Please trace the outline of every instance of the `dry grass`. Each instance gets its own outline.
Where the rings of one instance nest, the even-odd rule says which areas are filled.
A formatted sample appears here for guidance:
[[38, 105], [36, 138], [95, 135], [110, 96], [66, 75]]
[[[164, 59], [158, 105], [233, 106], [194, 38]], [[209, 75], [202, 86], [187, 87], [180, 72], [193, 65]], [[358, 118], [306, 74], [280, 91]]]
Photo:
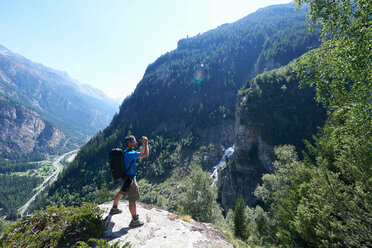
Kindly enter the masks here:
[[185, 215], [181, 216], [181, 218], [182, 220], [190, 223], [191, 221], [191, 216], [189, 215]]
[[171, 213], [170, 217], [169, 215], [170, 220], [174, 221], [177, 217], [178, 216], [173, 213]]

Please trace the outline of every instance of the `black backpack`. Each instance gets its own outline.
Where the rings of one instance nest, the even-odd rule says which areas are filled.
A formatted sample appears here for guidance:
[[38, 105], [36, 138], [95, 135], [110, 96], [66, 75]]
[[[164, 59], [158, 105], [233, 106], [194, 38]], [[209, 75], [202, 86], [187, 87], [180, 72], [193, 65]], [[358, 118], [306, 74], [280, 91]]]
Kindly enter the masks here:
[[124, 152], [119, 148], [113, 148], [109, 153], [109, 161], [111, 173], [114, 180], [127, 177], [126, 173], [130, 168], [132, 165], [134, 161], [134, 159], [131, 163], [129, 167], [125, 172], [124, 169], [124, 163], [123, 158]]
[[125, 177], [124, 176], [123, 161], [123, 153], [122, 149], [118, 148], [113, 148], [109, 153], [109, 161], [111, 173], [114, 180]]

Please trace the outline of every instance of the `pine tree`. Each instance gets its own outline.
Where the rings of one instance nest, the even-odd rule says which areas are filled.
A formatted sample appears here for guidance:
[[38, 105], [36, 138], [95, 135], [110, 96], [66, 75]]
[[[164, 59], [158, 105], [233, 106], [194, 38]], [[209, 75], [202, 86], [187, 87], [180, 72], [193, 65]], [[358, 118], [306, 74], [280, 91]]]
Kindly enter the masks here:
[[237, 198], [235, 205], [233, 218], [234, 220], [234, 225], [235, 235], [245, 240], [247, 240], [249, 236], [248, 229], [248, 220], [246, 210], [245, 211], [246, 208], [244, 200], [242, 196], [241, 196]]

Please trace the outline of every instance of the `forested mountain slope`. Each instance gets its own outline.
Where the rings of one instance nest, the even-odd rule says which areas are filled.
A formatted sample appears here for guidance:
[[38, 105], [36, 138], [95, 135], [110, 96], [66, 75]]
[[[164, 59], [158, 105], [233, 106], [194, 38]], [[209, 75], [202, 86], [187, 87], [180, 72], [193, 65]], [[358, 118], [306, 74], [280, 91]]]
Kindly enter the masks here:
[[[194, 37], [180, 40], [177, 49], [163, 55], [147, 68], [143, 78], [132, 95], [125, 99], [120, 108], [120, 112], [114, 117], [110, 125], [87, 143], [80, 151], [76, 159], [51, 188], [46, 204], [54, 203], [67, 205], [78, 204], [83, 201], [94, 201], [104, 181], [109, 182], [109, 188], [114, 187], [109, 172], [107, 163], [109, 150], [114, 147], [122, 147], [123, 139], [128, 133], [134, 133], [139, 139], [142, 134], [150, 138], [150, 157], [138, 163], [139, 177], [147, 180], [144, 184], [160, 185], [169, 179], [180, 180], [189, 174], [191, 169], [200, 166], [204, 169], [209, 169], [217, 163], [226, 148], [234, 143], [235, 108], [237, 91], [245, 83], [259, 72], [287, 63], [308, 50], [308, 46], [315, 46], [319, 44], [317, 31], [310, 35], [305, 35], [307, 31], [305, 14], [307, 9], [296, 12], [293, 3], [264, 8], [234, 23], [223, 25], [216, 29]], [[170, 182], [170, 186], [164, 187], [154, 195], [143, 196], [142, 200], [152, 203], [157, 201], [160, 193], [169, 199], [172, 190], [176, 190], [177, 185]], [[283, 56], [282, 51], [294, 51]], [[291, 35], [284, 35], [292, 31]]]

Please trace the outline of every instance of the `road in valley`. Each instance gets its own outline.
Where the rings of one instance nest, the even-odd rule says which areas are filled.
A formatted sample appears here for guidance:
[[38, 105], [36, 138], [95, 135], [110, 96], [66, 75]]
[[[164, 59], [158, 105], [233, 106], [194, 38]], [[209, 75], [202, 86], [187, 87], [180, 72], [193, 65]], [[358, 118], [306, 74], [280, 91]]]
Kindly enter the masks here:
[[69, 152], [55, 158], [52, 165], [56, 168], [56, 169], [50, 176], [45, 179], [41, 185], [36, 188], [35, 189], [36, 193], [34, 195], [26, 204], [22, 206], [19, 210], [20, 215], [23, 217], [25, 213], [30, 205], [36, 198], [41, 191], [45, 189], [45, 187], [49, 185], [54, 182], [57, 178], [59, 173], [63, 170], [64, 166], [59, 162], [66, 157], [71, 156], [69, 157], [74, 156], [77, 154], [78, 150], [74, 150], [74, 151]]

